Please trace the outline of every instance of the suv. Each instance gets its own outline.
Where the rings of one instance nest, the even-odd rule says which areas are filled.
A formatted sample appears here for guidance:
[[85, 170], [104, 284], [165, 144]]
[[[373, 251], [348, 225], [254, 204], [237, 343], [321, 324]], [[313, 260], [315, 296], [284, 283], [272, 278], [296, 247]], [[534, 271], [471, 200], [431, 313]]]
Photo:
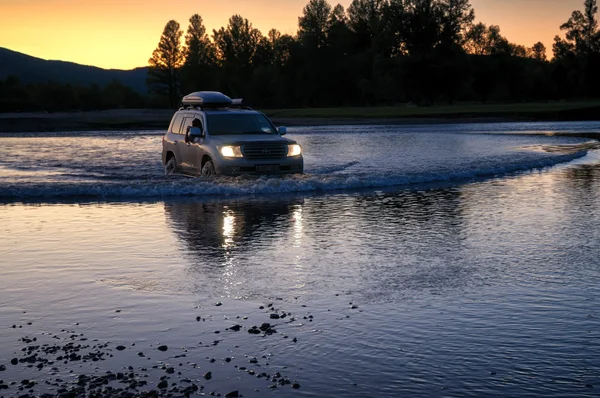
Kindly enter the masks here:
[[182, 107], [174, 114], [167, 132], [163, 138], [162, 160], [167, 174], [178, 173], [207, 176], [214, 175], [267, 174], [282, 174], [303, 173], [303, 164], [302, 149], [295, 141], [281, 137], [287, 132], [285, 127], [276, 128], [269, 118], [262, 113], [242, 105], [242, 100], [233, 100], [222, 93], [204, 91], [191, 93], [183, 98]]

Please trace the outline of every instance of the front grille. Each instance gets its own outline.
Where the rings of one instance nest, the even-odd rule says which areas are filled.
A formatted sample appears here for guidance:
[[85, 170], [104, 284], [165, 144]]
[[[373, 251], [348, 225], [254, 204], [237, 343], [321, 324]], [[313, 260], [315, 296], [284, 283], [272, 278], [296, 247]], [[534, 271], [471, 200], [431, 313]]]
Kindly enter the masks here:
[[250, 159], [278, 159], [285, 158], [287, 154], [287, 145], [280, 143], [262, 142], [257, 143], [250, 143], [242, 145], [242, 151], [245, 158]]

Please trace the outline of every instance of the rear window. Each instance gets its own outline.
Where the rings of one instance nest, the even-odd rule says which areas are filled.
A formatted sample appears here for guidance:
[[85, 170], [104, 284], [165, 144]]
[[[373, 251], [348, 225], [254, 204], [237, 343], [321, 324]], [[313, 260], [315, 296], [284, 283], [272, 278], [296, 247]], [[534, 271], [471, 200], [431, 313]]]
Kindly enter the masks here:
[[210, 114], [206, 115], [208, 132], [212, 135], [227, 135], [250, 134], [277, 134], [277, 131], [273, 127], [269, 121], [264, 115], [252, 113], [246, 114], [232, 114], [224, 113], [222, 114]]
[[170, 131], [175, 134], [180, 134], [180, 131], [182, 123], [184, 116], [183, 114], [179, 114], [174, 117], [174, 118], [170, 127]]

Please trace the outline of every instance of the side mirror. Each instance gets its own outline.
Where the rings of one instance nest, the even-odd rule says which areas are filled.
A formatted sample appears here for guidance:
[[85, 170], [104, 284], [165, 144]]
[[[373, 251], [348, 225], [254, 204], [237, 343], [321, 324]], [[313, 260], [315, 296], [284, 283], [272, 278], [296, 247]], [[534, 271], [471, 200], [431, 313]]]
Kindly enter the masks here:
[[279, 135], [283, 136], [284, 135], [287, 133], [287, 128], [283, 126], [280, 126], [278, 129], [278, 131]]
[[189, 137], [192, 138], [203, 137], [204, 135], [204, 134], [201, 128], [197, 127], [191, 127], [189, 133]]

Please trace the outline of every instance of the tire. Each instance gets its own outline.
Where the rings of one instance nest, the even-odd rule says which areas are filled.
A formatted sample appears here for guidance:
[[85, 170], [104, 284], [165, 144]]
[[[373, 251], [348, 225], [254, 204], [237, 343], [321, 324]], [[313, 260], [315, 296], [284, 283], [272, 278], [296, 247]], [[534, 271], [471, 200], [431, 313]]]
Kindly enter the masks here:
[[201, 173], [202, 176], [212, 176], [216, 175], [216, 173], [214, 165], [212, 161], [210, 160], [208, 160], [204, 165], [202, 168]]
[[165, 165], [165, 175], [170, 175], [177, 174], [178, 172], [178, 168], [176, 159], [173, 155], [167, 162]]

